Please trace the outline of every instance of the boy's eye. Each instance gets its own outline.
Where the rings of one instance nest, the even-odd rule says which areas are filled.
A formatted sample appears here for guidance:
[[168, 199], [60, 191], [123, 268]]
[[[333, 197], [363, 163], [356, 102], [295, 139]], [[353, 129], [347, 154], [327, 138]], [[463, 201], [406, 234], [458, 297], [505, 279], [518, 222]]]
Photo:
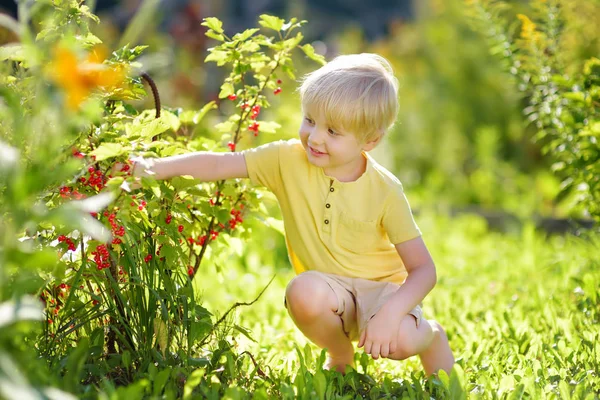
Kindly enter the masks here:
[[332, 129], [330, 127], [328, 130], [329, 134], [335, 136], [339, 134]]
[[311, 119], [307, 117], [305, 117], [305, 120], [310, 124], [314, 124], [314, 121]]

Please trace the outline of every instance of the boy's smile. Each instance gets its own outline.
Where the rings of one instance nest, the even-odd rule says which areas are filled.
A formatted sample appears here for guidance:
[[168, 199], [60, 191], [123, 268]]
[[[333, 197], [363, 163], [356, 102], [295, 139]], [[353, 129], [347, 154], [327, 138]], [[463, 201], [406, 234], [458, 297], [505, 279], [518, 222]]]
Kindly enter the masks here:
[[329, 126], [324, 118], [320, 115], [312, 115], [307, 113], [304, 117], [299, 133], [300, 138], [310, 163], [323, 169], [327, 176], [334, 177], [340, 181], [347, 182], [356, 180], [364, 173], [366, 166], [366, 160], [362, 153], [375, 147], [377, 140], [363, 144], [351, 133]]
[[315, 149], [309, 145], [309, 148], [312, 155], [316, 157], [321, 157], [326, 155], [328, 154], [324, 152], [320, 152]]

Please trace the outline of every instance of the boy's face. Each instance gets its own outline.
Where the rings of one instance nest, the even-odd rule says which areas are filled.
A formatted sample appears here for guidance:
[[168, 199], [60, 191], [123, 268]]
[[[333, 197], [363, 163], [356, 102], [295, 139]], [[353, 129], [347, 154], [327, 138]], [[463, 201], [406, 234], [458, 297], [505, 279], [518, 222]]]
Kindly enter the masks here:
[[313, 115], [307, 111], [304, 116], [299, 135], [308, 157], [309, 162], [315, 166], [323, 168], [326, 175], [334, 177], [341, 181], [355, 180], [364, 172], [366, 161], [362, 155], [362, 151], [369, 151], [378, 143], [379, 139], [363, 143], [352, 133], [338, 130], [328, 126], [325, 118], [321, 115]]

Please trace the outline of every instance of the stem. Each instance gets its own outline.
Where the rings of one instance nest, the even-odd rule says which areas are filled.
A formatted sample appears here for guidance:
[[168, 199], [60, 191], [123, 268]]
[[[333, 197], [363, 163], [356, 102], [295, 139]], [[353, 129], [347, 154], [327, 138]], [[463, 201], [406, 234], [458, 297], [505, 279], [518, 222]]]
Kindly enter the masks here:
[[141, 77], [148, 83], [151, 88], [154, 100], [156, 113], [155, 118], [160, 118], [161, 109], [161, 105], [159, 93], [156, 85], [152, 78], [146, 73], [142, 73]]
[[[256, 103], [260, 94], [264, 89], [270, 77], [279, 66], [279, 61], [282, 57], [278, 57], [277, 61], [275, 65], [268, 74], [267, 77], [259, 89], [257, 94], [253, 99], [252, 104], [248, 107], [248, 111], [242, 110], [234, 138], [233, 142], [236, 143], [238, 142], [241, 131], [241, 127], [243, 122], [247, 119], [248, 115], [252, 112], [252, 108]], [[242, 76], [242, 82], [243, 80], [243, 74]], [[244, 113], [246, 114], [244, 117]], [[280, 54], [282, 53], [277, 53]]]
[[273, 281], [276, 276], [277, 275], [273, 275], [273, 276], [268, 283], [262, 290], [254, 300], [248, 303], [246, 302], [236, 302], [212, 327], [210, 331], [199, 343], [199, 347], [201, 347], [206, 343], [208, 339], [216, 329], [227, 317], [232, 311], [241, 306], [250, 306], [257, 302], [267, 289]]
[[260, 367], [252, 354], [248, 351], [245, 351], [238, 355], [240, 357], [247, 354], [249, 356], [255, 367], [258, 375], [267, 380], [271, 382], [273, 382], [272, 381]]

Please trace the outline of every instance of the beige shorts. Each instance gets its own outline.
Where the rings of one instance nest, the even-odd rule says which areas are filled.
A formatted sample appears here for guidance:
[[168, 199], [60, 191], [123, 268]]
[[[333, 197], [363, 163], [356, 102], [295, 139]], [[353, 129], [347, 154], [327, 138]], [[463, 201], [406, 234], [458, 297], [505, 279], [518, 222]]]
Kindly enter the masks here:
[[[314, 271], [307, 271], [302, 274], [309, 274], [314, 275], [322, 279], [329, 285], [336, 295], [338, 302], [338, 307], [336, 313], [341, 318], [345, 334], [352, 340], [358, 340], [362, 332], [365, 328], [368, 322], [379, 310], [392, 295], [396, 292], [400, 285], [394, 283], [373, 281], [359, 278], [352, 278]], [[417, 328], [422, 320], [422, 310], [419, 304], [408, 313], [415, 317]]]

